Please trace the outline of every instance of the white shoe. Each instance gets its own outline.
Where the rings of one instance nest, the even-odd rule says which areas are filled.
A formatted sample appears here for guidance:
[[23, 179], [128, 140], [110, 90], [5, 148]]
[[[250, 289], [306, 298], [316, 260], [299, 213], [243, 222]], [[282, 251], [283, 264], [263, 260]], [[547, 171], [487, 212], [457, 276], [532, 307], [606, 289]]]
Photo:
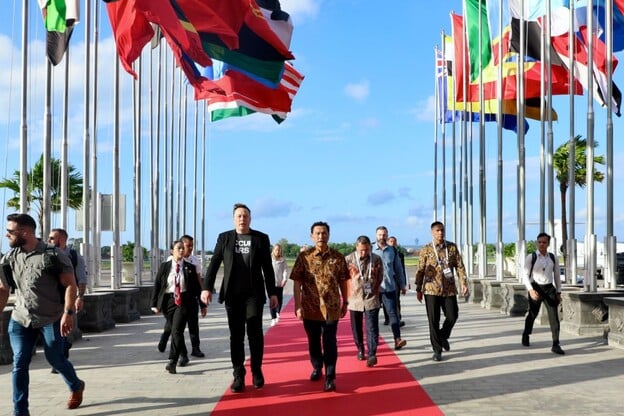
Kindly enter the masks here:
[[271, 327], [276, 325], [277, 324], [277, 320], [275, 319], [271, 319], [271, 323], [270, 325]]
[[275, 319], [276, 323], [278, 323], [280, 319], [280, 315], [279, 313], [277, 314]]

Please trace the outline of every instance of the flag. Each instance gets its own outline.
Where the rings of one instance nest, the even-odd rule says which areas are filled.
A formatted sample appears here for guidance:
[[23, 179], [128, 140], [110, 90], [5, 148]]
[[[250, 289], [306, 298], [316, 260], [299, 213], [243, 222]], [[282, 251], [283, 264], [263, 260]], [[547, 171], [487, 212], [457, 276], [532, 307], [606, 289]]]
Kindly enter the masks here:
[[62, 59], [68, 47], [72, 32], [74, 27], [79, 21], [79, 0], [39, 0], [39, 5], [41, 9], [46, 29], [46, 54], [52, 65], [57, 65]]
[[[208, 94], [204, 97], [208, 102], [208, 109], [211, 114], [211, 120], [216, 121], [235, 116], [243, 116], [258, 112], [272, 115], [276, 122], [281, 123], [290, 111], [291, 104], [304, 78], [292, 65], [287, 62], [279, 86], [271, 94], [271, 89], [256, 83], [252, 80], [248, 80], [245, 84], [249, 89], [245, 90], [239, 80], [246, 76], [231, 69], [223, 70], [224, 66], [218, 60], [213, 60], [212, 68], [206, 68], [208, 77], [212, 77], [219, 85], [226, 86], [225, 80], [230, 80], [232, 86], [237, 86], [238, 90], [227, 91], [226, 95], [220, 94]], [[263, 89], [264, 95], [260, 96], [254, 93], [253, 88]], [[283, 106], [284, 93], [288, 101], [287, 112]], [[277, 98], [273, 100], [272, 95]]]
[[476, 80], [483, 68], [489, 64], [492, 54], [492, 49], [487, 11], [486, 0], [464, 0], [465, 13], [466, 13], [465, 25], [470, 61], [470, 81]]
[[[589, 63], [588, 54], [587, 27], [582, 25], [579, 29], [581, 37], [574, 36], [574, 68], [571, 69], [576, 79], [587, 89], [588, 85], [588, 77], [591, 69], [593, 80], [592, 95], [601, 106], [606, 107], [607, 86], [606, 63], [606, 45], [594, 35], [593, 42], [593, 63]], [[551, 42], [555, 52], [564, 66], [570, 70], [568, 66], [570, 57], [569, 44], [570, 29], [569, 20], [569, 9], [562, 7], [553, 12], [551, 19]], [[616, 84], [612, 82], [612, 109], [619, 117], [622, 98], [621, 92]], [[617, 58], [613, 57], [613, 71], [617, 66], [618, 62]]]
[[[294, 59], [294, 57], [278, 34], [272, 29], [263, 13], [254, 0], [232, 0], [225, 2], [221, 0], [178, 0], [179, 5], [191, 19], [193, 25], [201, 16], [198, 6], [201, 2], [202, 7], [209, 8], [237, 34], [238, 40], [238, 48], [229, 48], [220, 36], [210, 33], [199, 31], [199, 35], [204, 49], [210, 57], [228, 63], [276, 85], [280, 81], [285, 61]], [[272, 12], [270, 20], [283, 19], [285, 14]]]
[[[436, 76], [438, 88], [438, 122], [441, 124], [464, 120], [475, 122], [479, 122], [481, 115], [479, 109], [466, 106], [469, 110], [465, 111], [463, 103], [455, 103], [453, 99], [454, 95], [453, 90], [454, 86], [453, 75], [453, 68], [455, 64], [454, 58], [452, 52], [447, 52], [445, 57], [440, 50], [436, 48]], [[511, 113], [502, 113], [502, 125], [504, 129], [517, 132], [518, 120], [515, 112]], [[489, 108], [483, 115], [485, 122], [497, 122], [497, 106]], [[445, 51], [452, 51], [452, 40], [451, 36], [445, 36]], [[525, 119], [524, 124], [525, 132], [529, 130], [529, 126]]]
[[[613, 29], [613, 51], [615, 52], [624, 50], [624, 0], [613, 0], [613, 15], [612, 19]], [[604, 30], [606, 27], [606, 9], [605, 0], [593, 0], [593, 14], [596, 19], [596, 23], [602, 28], [599, 38], [604, 44], [606, 41], [606, 34]], [[575, 14], [580, 22], [579, 26], [586, 24], [587, 6], [587, 0], [566, 0], [566, 7], [572, 1], [574, 2]]]

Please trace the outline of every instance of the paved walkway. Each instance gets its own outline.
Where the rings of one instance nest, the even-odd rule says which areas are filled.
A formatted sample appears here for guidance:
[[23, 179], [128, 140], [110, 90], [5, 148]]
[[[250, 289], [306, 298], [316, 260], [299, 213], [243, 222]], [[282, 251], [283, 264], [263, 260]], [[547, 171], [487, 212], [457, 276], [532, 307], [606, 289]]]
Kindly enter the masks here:
[[[519, 340], [524, 318], [510, 318], [471, 304], [460, 303], [460, 318], [451, 337], [451, 351], [443, 354], [443, 361], [438, 363], [431, 360], [424, 305], [418, 303], [413, 292], [402, 299], [405, 326], [402, 334], [409, 344], [397, 354], [446, 415], [525, 415], [539, 412], [550, 415], [624, 415], [621, 399], [624, 386], [624, 351], [607, 346], [601, 337], [579, 337], [562, 333], [562, 346], [566, 351], [566, 356], [556, 356], [550, 352], [550, 333], [548, 327], [536, 326], [531, 348], [522, 347]], [[200, 320], [204, 359], [193, 359], [187, 368], [178, 368], [178, 375], [170, 375], [164, 371], [167, 355], [158, 352], [156, 346], [164, 319], [160, 316], [143, 316], [140, 320], [100, 333], [84, 334], [84, 338], [74, 344], [70, 357], [80, 377], [86, 381], [85, 401], [79, 409], [70, 412], [64, 407], [69, 393], [59, 376], [52, 374], [41, 350], [34, 358], [31, 369], [31, 415], [208, 415], [231, 382], [227, 326], [222, 305], [212, 304], [206, 318]], [[0, 415], [11, 415], [11, 365], [0, 366]], [[389, 327], [380, 325], [382, 336], [391, 336]], [[265, 320], [266, 329], [270, 320], [267, 313]], [[270, 374], [265, 374], [268, 383], [272, 382]], [[337, 384], [340, 379], [339, 360]]]

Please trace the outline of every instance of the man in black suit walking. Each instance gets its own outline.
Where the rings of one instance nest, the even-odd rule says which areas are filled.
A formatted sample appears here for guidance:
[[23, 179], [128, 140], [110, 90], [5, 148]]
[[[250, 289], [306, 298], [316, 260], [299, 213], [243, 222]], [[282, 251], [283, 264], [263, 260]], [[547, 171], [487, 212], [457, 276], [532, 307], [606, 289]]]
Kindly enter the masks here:
[[218, 298], [219, 303], [225, 303], [230, 333], [230, 346], [234, 380], [231, 386], [231, 392], [242, 392], [245, 387], [244, 379], [246, 373], [244, 365], [245, 355], [244, 345], [245, 329], [247, 330], [251, 359], [251, 367], [254, 388], [264, 387], [264, 378], [261, 370], [264, 346], [262, 323], [263, 310], [267, 293], [270, 298], [270, 307], [277, 307], [277, 296], [275, 296], [275, 279], [271, 257], [271, 247], [268, 235], [250, 228], [251, 218], [250, 210], [245, 204], [236, 203], [233, 209], [233, 218], [235, 229], [221, 233], [218, 237], [214, 252], [205, 274], [201, 299], [208, 305], [215, 290], [214, 285], [220, 265], [224, 263], [224, 275]]

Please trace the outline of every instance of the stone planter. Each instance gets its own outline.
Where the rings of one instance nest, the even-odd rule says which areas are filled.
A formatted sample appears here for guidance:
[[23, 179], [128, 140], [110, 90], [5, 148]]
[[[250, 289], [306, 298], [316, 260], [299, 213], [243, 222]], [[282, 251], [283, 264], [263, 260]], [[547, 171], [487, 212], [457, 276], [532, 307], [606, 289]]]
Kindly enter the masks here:
[[482, 280], [485, 280], [475, 276], [468, 278], [468, 283], [470, 295], [469, 296], [469, 302], [475, 304], [480, 304], [483, 299], [483, 293]]
[[137, 296], [138, 308], [140, 315], [152, 315], [153, 313], [151, 310], [151, 301], [153, 290], [153, 285], [152, 284], [148, 285], [140, 286], [134, 288], [138, 289], [139, 292]]
[[481, 302], [481, 306], [486, 309], [490, 310], [494, 309], [499, 310], [503, 303], [502, 290], [501, 286], [503, 282], [495, 280], [489, 279], [483, 279], [481, 283], [483, 287], [483, 298]]
[[113, 318], [116, 323], [127, 323], [141, 318], [138, 307], [139, 303], [139, 289], [135, 287], [133, 288], [127, 288], [115, 289], [111, 291], [113, 294]]
[[603, 299], [607, 297], [624, 297], [624, 291], [608, 291], [594, 292], [562, 291], [562, 318], [561, 329], [567, 332], [577, 335], [603, 336], [606, 338], [609, 328], [608, 314], [609, 310]]
[[605, 297], [603, 300], [608, 307], [608, 322], [609, 326], [608, 339], [608, 345], [622, 349], [624, 349], [624, 297]]
[[95, 292], [91, 293], [85, 294], [84, 301], [84, 313], [80, 315], [78, 322], [78, 327], [85, 332], [101, 332], [115, 327], [115, 322], [113, 318], [113, 292]]
[[501, 313], [509, 316], [524, 316], [528, 310], [528, 293], [524, 284], [512, 282], [502, 282], [501, 288], [502, 304], [500, 310]]

